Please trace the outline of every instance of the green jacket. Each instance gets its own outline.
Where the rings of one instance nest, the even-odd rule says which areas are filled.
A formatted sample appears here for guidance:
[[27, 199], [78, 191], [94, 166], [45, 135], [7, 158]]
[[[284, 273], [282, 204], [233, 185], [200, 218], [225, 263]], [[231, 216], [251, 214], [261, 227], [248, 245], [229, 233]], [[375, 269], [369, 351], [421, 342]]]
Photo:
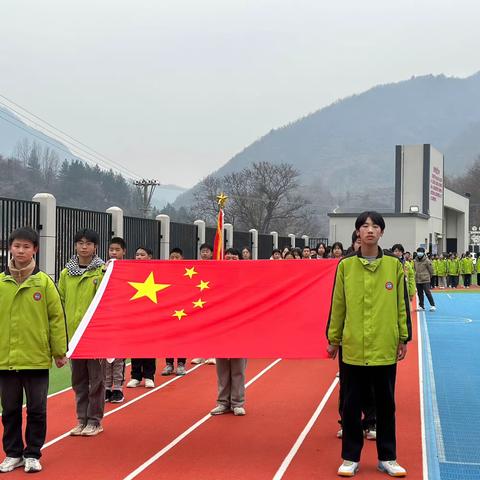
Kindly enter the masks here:
[[437, 262], [437, 274], [439, 277], [443, 277], [447, 275], [447, 261], [444, 259], [438, 259]]
[[19, 285], [11, 275], [8, 269], [0, 275], [0, 370], [49, 369], [52, 365], [52, 357], [63, 357], [67, 349], [67, 334], [64, 313], [58, 292], [51, 278], [36, 267], [32, 275]]
[[415, 271], [413, 265], [409, 262], [405, 262], [404, 265], [404, 273], [406, 278], [407, 284], [408, 294], [409, 298], [414, 296], [416, 292]]
[[434, 259], [432, 260], [431, 260], [433, 271], [433, 276], [437, 276], [438, 274], [438, 259]]
[[406, 291], [403, 265], [398, 258], [379, 249], [378, 257], [372, 263], [361, 257], [360, 251], [343, 258], [338, 264], [334, 287], [330, 316], [327, 328], [327, 338], [332, 345], [342, 345], [343, 360], [346, 364], [365, 366], [389, 365], [397, 362], [398, 345], [411, 339], [411, 328], [408, 296]]
[[460, 262], [458, 258], [454, 258], [456, 259], [448, 259], [447, 262], [447, 269], [448, 275], [453, 276], [458, 276], [460, 272]]
[[93, 270], [87, 271], [81, 275], [75, 276], [69, 274], [66, 268], [62, 270], [58, 284], [58, 288], [62, 302], [64, 306], [67, 323], [68, 336], [71, 338], [75, 332], [88, 308], [94, 297], [104, 275], [103, 267], [99, 267]]
[[464, 274], [473, 274], [475, 269], [474, 262], [473, 264], [473, 259], [470, 257], [465, 257], [461, 260], [460, 265], [461, 273]]

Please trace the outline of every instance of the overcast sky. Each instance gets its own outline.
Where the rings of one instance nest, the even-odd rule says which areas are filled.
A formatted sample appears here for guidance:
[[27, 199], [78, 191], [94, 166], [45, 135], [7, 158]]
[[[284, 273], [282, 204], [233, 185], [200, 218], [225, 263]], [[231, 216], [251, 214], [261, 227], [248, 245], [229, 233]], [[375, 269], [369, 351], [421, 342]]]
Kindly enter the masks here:
[[400, 2], [385, 0], [153, 0], [143, 1], [101, 0], [76, 2], [63, 0], [3, 0], [0, 18], [0, 94], [4, 95], [141, 176], [189, 187], [225, 163], [235, 154], [273, 128], [279, 127], [343, 97], [363, 91], [377, 84], [407, 79], [414, 75], [443, 73], [464, 78], [480, 70], [479, 50], [480, 42], [480, 1], [404, 0]]

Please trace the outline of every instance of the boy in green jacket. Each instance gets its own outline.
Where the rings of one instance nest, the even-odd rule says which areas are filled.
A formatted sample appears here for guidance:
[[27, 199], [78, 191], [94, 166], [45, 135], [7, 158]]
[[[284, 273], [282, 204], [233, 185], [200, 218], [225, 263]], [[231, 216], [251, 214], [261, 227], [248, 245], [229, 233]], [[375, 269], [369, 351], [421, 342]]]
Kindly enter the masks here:
[[[92, 230], [85, 229], [78, 232], [74, 238], [76, 253], [61, 272], [58, 287], [66, 315], [68, 335], [72, 337], [88, 308], [96, 293], [104, 274], [104, 262], [95, 254], [99, 240], [97, 233]], [[71, 361], [72, 379], [72, 385], [75, 395], [78, 424], [69, 433], [74, 436], [95, 436], [103, 431], [101, 424], [103, 418], [105, 402], [104, 359], [75, 359]]]
[[[57, 367], [63, 367], [66, 362], [67, 338], [64, 314], [58, 291], [50, 277], [38, 269], [34, 257], [38, 250], [38, 235], [32, 228], [20, 228], [11, 233], [8, 242], [11, 259], [7, 268], [0, 276], [0, 384], [3, 430], [3, 448], [7, 456], [0, 465], [0, 473], [9, 472], [24, 465], [27, 473], [39, 472], [42, 468], [39, 461], [46, 434], [46, 414], [49, 374], [53, 356]], [[26, 396], [27, 417], [25, 435], [25, 447], [22, 436], [22, 404], [24, 391]]]
[[395, 407], [394, 393], [397, 361], [405, 359], [407, 351], [407, 343], [411, 338], [411, 330], [408, 295], [406, 289], [403, 264], [392, 254], [383, 252], [378, 243], [384, 232], [385, 224], [383, 217], [378, 212], [363, 212], [356, 220], [355, 227], [361, 238], [361, 249], [341, 260], [338, 264], [327, 331], [329, 357], [335, 358], [341, 344], [343, 369], [342, 385], [344, 392], [342, 451], [343, 462], [337, 473], [341, 476], [353, 476], [358, 469], [363, 442], [363, 433], [361, 421], [362, 392], [367, 384], [372, 385], [377, 409], [377, 437], [378, 469], [393, 476], [405, 476], [407, 471], [396, 462]]

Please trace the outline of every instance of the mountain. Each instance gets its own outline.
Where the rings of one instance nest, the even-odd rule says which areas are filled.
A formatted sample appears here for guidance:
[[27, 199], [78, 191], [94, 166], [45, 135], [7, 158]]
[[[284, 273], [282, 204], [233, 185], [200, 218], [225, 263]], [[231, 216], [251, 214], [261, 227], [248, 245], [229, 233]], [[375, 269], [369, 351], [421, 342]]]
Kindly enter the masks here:
[[24, 122], [16, 115], [8, 109], [0, 106], [0, 154], [6, 158], [14, 155], [17, 146], [22, 142], [28, 142], [29, 145], [35, 142], [43, 149], [47, 147], [56, 152], [60, 161], [66, 160], [79, 160], [79, 158], [72, 153], [67, 146], [60, 142], [28, 125]]
[[[340, 100], [290, 124], [271, 131], [236, 155], [213, 174], [219, 176], [238, 171], [256, 162], [289, 163], [295, 166], [302, 174], [301, 180], [306, 187], [320, 183], [326, 185], [342, 209], [364, 206], [393, 206], [394, 160], [395, 145], [430, 143], [445, 154], [446, 175], [456, 175], [463, 172], [480, 153], [480, 72], [467, 78], [460, 78], [430, 75], [417, 77], [391, 84], [376, 86], [363, 93]], [[192, 203], [194, 187], [178, 198], [174, 206], [186, 206]]]
[[165, 207], [168, 203], [173, 204], [178, 197], [187, 190], [186, 188], [174, 185], [161, 185], [156, 187], [152, 199], [152, 205], [161, 210]]

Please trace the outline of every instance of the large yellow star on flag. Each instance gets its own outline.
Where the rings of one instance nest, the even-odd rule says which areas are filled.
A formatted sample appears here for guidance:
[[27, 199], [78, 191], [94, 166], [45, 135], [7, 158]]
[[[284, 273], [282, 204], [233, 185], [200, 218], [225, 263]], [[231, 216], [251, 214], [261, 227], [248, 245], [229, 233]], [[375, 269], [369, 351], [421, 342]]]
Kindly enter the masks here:
[[154, 303], [157, 304], [157, 292], [165, 289], [171, 286], [170, 284], [156, 284], [154, 278], [153, 271], [147, 278], [143, 283], [135, 282], [127, 282], [138, 291], [135, 294], [130, 300], [135, 300], [140, 298], [147, 297]]
[[184, 276], [188, 276], [191, 280], [193, 277], [193, 276], [198, 274], [198, 272], [196, 272], [194, 267], [191, 268], [187, 268], [186, 267]]
[[210, 289], [208, 280], [207, 282], [201, 280], [200, 284], [196, 287], [200, 289], [200, 291], [202, 291], [206, 289]]
[[185, 316], [187, 316], [184, 309], [177, 311], [176, 309], [175, 313], [171, 316], [179, 318], [177, 319], [180, 320]]

